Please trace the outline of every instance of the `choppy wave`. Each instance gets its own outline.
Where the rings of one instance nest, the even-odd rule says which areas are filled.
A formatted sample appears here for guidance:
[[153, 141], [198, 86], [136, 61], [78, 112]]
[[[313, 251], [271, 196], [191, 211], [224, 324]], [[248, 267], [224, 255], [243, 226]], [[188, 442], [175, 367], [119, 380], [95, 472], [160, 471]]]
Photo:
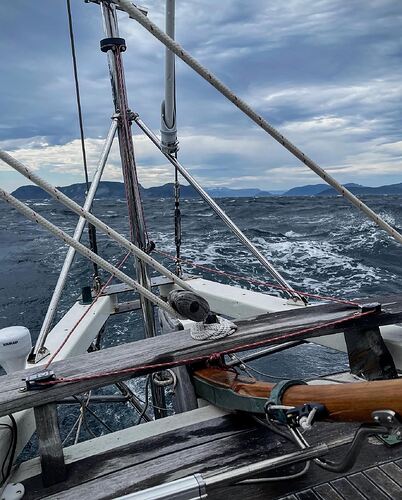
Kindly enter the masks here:
[[[401, 246], [339, 198], [313, 199], [300, 198], [220, 199], [219, 203], [253, 242], [283, 274], [294, 287], [311, 292], [350, 298], [399, 292], [402, 279]], [[26, 324], [35, 338], [38, 333], [67, 248], [35, 224], [24, 220], [17, 212], [3, 209], [0, 213], [0, 328], [14, 324]], [[270, 276], [201, 200], [183, 200], [181, 204], [183, 237], [182, 256], [201, 265], [239, 275], [271, 281]], [[295, 373], [299, 351], [295, 350], [270, 357], [268, 368], [261, 359], [256, 365], [265, 371], [293, 377], [328, 369], [345, 367], [345, 357], [331, 350], [313, 347], [303, 351], [303, 373]], [[174, 254], [173, 200], [145, 200], [144, 206], [150, 240], [155, 240], [156, 248]], [[108, 323], [103, 340], [104, 345], [113, 346], [142, 336], [141, 316], [133, 314], [115, 316]], [[59, 309], [59, 316], [67, 310], [80, 292], [81, 287], [92, 283], [92, 265], [77, 255]], [[124, 200], [96, 200], [95, 214], [106, 219], [112, 227], [127, 237], [129, 233]], [[31, 201], [36, 210], [72, 235], [78, 217], [53, 202]], [[389, 197], [385, 199], [372, 198], [367, 201], [389, 224], [402, 227], [402, 204], [400, 198]], [[126, 252], [104, 235], [98, 234], [99, 253], [116, 264]], [[266, 287], [237, 281], [232, 278], [185, 266], [185, 270], [218, 281], [259, 290], [270, 291]], [[128, 411], [123, 411], [116, 417], [126, 424], [131, 422]], [[123, 268], [126, 273], [134, 275], [134, 265], [128, 261]], [[64, 423], [67, 428], [71, 418], [63, 413]], [[170, 260], [154, 255], [166, 264], [173, 267]], [[136, 388], [143, 387], [143, 380], [132, 382]], [[82, 242], [87, 243], [88, 237], [85, 231]]]

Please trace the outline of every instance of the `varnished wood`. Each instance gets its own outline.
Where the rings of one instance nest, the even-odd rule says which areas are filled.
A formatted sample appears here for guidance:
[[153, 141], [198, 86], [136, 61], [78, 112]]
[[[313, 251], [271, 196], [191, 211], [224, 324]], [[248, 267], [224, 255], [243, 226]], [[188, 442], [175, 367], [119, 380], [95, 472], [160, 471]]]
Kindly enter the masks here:
[[[333, 421], [356, 422], [372, 421], [371, 414], [374, 410], [390, 409], [402, 415], [402, 379], [390, 380], [341, 384], [300, 385], [290, 387], [284, 394], [282, 400], [283, 404], [293, 406], [303, 405], [308, 402], [318, 402], [324, 404], [329, 414], [328, 419]], [[275, 385], [242, 376], [239, 380], [234, 372], [211, 367], [198, 370], [193, 374], [196, 378], [234, 392], [240, 395], [266, 399]]]
[[[189, 364], [195, 359], [205, 359], [215, 353], [230, 350], [245, 350], [255, 348], [255, 342], [267, 342], [277, 344], [285, 341], [332, 334], [342, 331], [346, 328], [371, 328], [379, 325], [392, 324], [402, 321], [402, 297], [399, 296], [384, 300], [382, 312], [360, 318], [354, 317], [357, 310], [354, 306], [343, 304], [329, 304], [295, 309], [263, 315], [237, 322], [238, 329], [234, 334], [219, 340], [194, 341], [188, 331], [173, 332], [162, 336], [146, 339], [52, 363], [52, 367], [57, 377], [74, 378], [73, 382], [56, 384], [44, 390], [23, 392], [19, 391], [26, 376], [37, 372], [38, 367], [0, 377], [0, 416], [43, 404], [99, 387], [155, 371], [155, 365], [163, 362], [164, 368], [182, 364]], [[342, 319], [342, 323], [333, 323]]]
[[57, 408], [55, 404], [46, 404], [48, 405], [37, 406], [34, 410], [36, 424], [36, 428], [39, 442], [39, 448], [42, 471], [42, 481], [45, 486], [50, 486], [66, 479], [66, 469], [64, 459], [63, 449], [59, 431], [57, 412]]

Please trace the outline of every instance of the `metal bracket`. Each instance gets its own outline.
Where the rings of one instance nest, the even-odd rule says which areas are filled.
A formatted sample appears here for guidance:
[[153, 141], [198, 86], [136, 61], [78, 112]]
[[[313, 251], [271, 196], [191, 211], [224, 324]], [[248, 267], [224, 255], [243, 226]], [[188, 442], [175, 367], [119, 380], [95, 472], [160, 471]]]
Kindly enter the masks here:
[[402, 423], [399, 417], [394, 411], [390, 410], [379, 410], [372, 413], [373, 420], [377, 423], [386, 427], [389, 429], [389, 434], [378, 434], [377, 437], [387, 444], [391, 446], [402, 443]]

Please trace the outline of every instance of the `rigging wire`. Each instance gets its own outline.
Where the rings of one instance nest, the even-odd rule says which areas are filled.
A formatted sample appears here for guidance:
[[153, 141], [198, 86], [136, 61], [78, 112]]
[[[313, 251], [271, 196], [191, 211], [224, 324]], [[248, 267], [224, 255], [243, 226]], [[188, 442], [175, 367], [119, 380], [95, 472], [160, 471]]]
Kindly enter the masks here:
[[[175, 166], [174, 196], [174, 220], [175, 238], [176, 256], [175, 269], [177, 276], [182, 277], [181, 254], [182, 230], [181, 225], [181, 220], [180, 197], [180, 185], [177, 166]], [[177, 150], [174, 155], [177, 160]]]
[[[82, 155], [86, 188], [87, 193], [90, 186], [88, 172], [87, 159], [85, 143], [85, 139], [83, 121], [81, 101], [79, 85], [78, 71], [75, 46], [75, 39], [73, 25], [71, 6], [70, 0], [66, 0], [67, 11], [69, 32], [70, 44], [73, 68], [75, 87], [76, 99], [78, 114]], [[88, 224], [88, 232], [90, 248], [94, 253], [98, 253], [97, 245], [96, 230], [92, 224]], [[99, 271], [97, 263], [93, 263], [94, 271], [94, 277], [96, 281], [99, 281]]]

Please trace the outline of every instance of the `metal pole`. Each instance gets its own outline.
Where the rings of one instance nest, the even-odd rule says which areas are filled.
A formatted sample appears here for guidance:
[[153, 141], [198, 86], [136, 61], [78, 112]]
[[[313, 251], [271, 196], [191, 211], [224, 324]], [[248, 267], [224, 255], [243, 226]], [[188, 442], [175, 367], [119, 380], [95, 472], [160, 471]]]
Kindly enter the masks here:
[[231, 366], [229, 367], [238, 366], [249, 361], [255, 360], [270, 354], [277, 353], [282, 351], [299, 345], [305, 342], [303, 341], [290, 341], [275, 346], [271, 346], [245, 355], [240, 358], [236, 355], [230, 360], [226, 362], [226, 366]]
[[188, 290], [193, 291], [192, 287], [154, 259], [100, 220], [90, 212], [85, 210], [76, 203], [39, 176], [33, 171], [4, 151], [0, 149], [0, 159], [47, 192], [55, 199], [65, 206], [70, 209], [93, 225], [102, 232], [118, 243], [123, 247], [134, 254], [137, 258], [141, 259], [165, 276], [172, 280], [176, 284], [180, 287]]
[[0, 197], [11, 206], [13, 207], [30, 220], [40, 225], [62, 241], [71, 246], [79, 253], [98, 265], [107, 272], [145, 296], [151, 302], [165, 310], [171, 315], [175, 317], [177, 316], [176, 312], [165, 302], [132, 278], [131, 278], [101, 257], [73, 238], [43, 217], [31, 209], [26, 205], [7, 192], [0, 188]]
[[[176, 106], [175, 85], [175, 55], [167, 47], [165, 50], [165, 97], [161, 107], [161, 139], [162, 145], [165, 151], [171, 154], [177, 152]], [[175, 32], [175, 0], [166, 0], [166, 16], [165, 27], [167, 35], [174, 40]]]
[[[120, 152], [128, 209], [131, 236], [131, 240], [136, 243], [141, 250], [146, 251], [148, 244], [147, 234], [134, 155], [134, 148], [132, 138], [130, 111], [128, 105], [121, 48], [116, 46], [107, 51], [115, 111], [119, 114], [119, 121], [118, 132]], [[101, 7], [106, 38], [115, 39], [119, 37], [118, 25], [115, 5], [108, 2], [101, 1]], [[143, 316], [145, 338], [156, 336], [156, 327], [152, 303], [141, 296], [141, 301]], [[165, 408], [164, 389], [151, 384], [155, 418], [165, 416], [166, 412], [157, 408]], [[152, 289], [147, 267], [141, 260], [136, 259], [137, 280], [145, 289]]]
[[128, 0], [113, 0], [119, 7], [127, 13], [167, 47], [237, 107], [261, 128], [266, 132], [309, 168], [335, 189], [358, 209], [364, 213], [367, 217], [384, 230], [398, 242], [402, 244], [402, 235], [380, 217], [372, 210], [305, 154], [249, 106], [245, 101], [240, 98], [228, 87], [207, 69], [203, 66], [177, 43], [167, 35], [153, 23], [136, 7]]
[[239, 239], [278, 282], [286, 289], [285, 292], [294, 299], [300, 301], [304, 300], [293, 290], [291, 286], [280, 274], [257, 248], [253, 244], [238, 227], [200, 185], [194, 178], [181, 164], [178, 160], [168, 153], [164, 152], [161, 144], [158, 138], [145, 124], [138, 115], [134, 115], [134, 120], [141, 129], [151, 140], [170, 162], [180, 173], [196, 190], [205, 201], [235, 235]]
[[[70, 247], [67, 253], [50, 302], [35, 346], [32, 353], [34, 360], [38, 354], [46, 354], [41, 352], [48, 333], [55, 315], [59, 301], [67, 279], [75, 254], [74, 248]], [[84, 203], [83, 209], [87, 211], [91, 209], [94, 198], [105, 167], [106, 163], [113, 141], [117, 128], [117, 118], [113, 118], [110, 129], [108, 133], [100, 159]], [[74, 232], [73, 238], [77, 241], [80, 241], [86, 221], [84, 217], [80, 216], [78, 223]]]

